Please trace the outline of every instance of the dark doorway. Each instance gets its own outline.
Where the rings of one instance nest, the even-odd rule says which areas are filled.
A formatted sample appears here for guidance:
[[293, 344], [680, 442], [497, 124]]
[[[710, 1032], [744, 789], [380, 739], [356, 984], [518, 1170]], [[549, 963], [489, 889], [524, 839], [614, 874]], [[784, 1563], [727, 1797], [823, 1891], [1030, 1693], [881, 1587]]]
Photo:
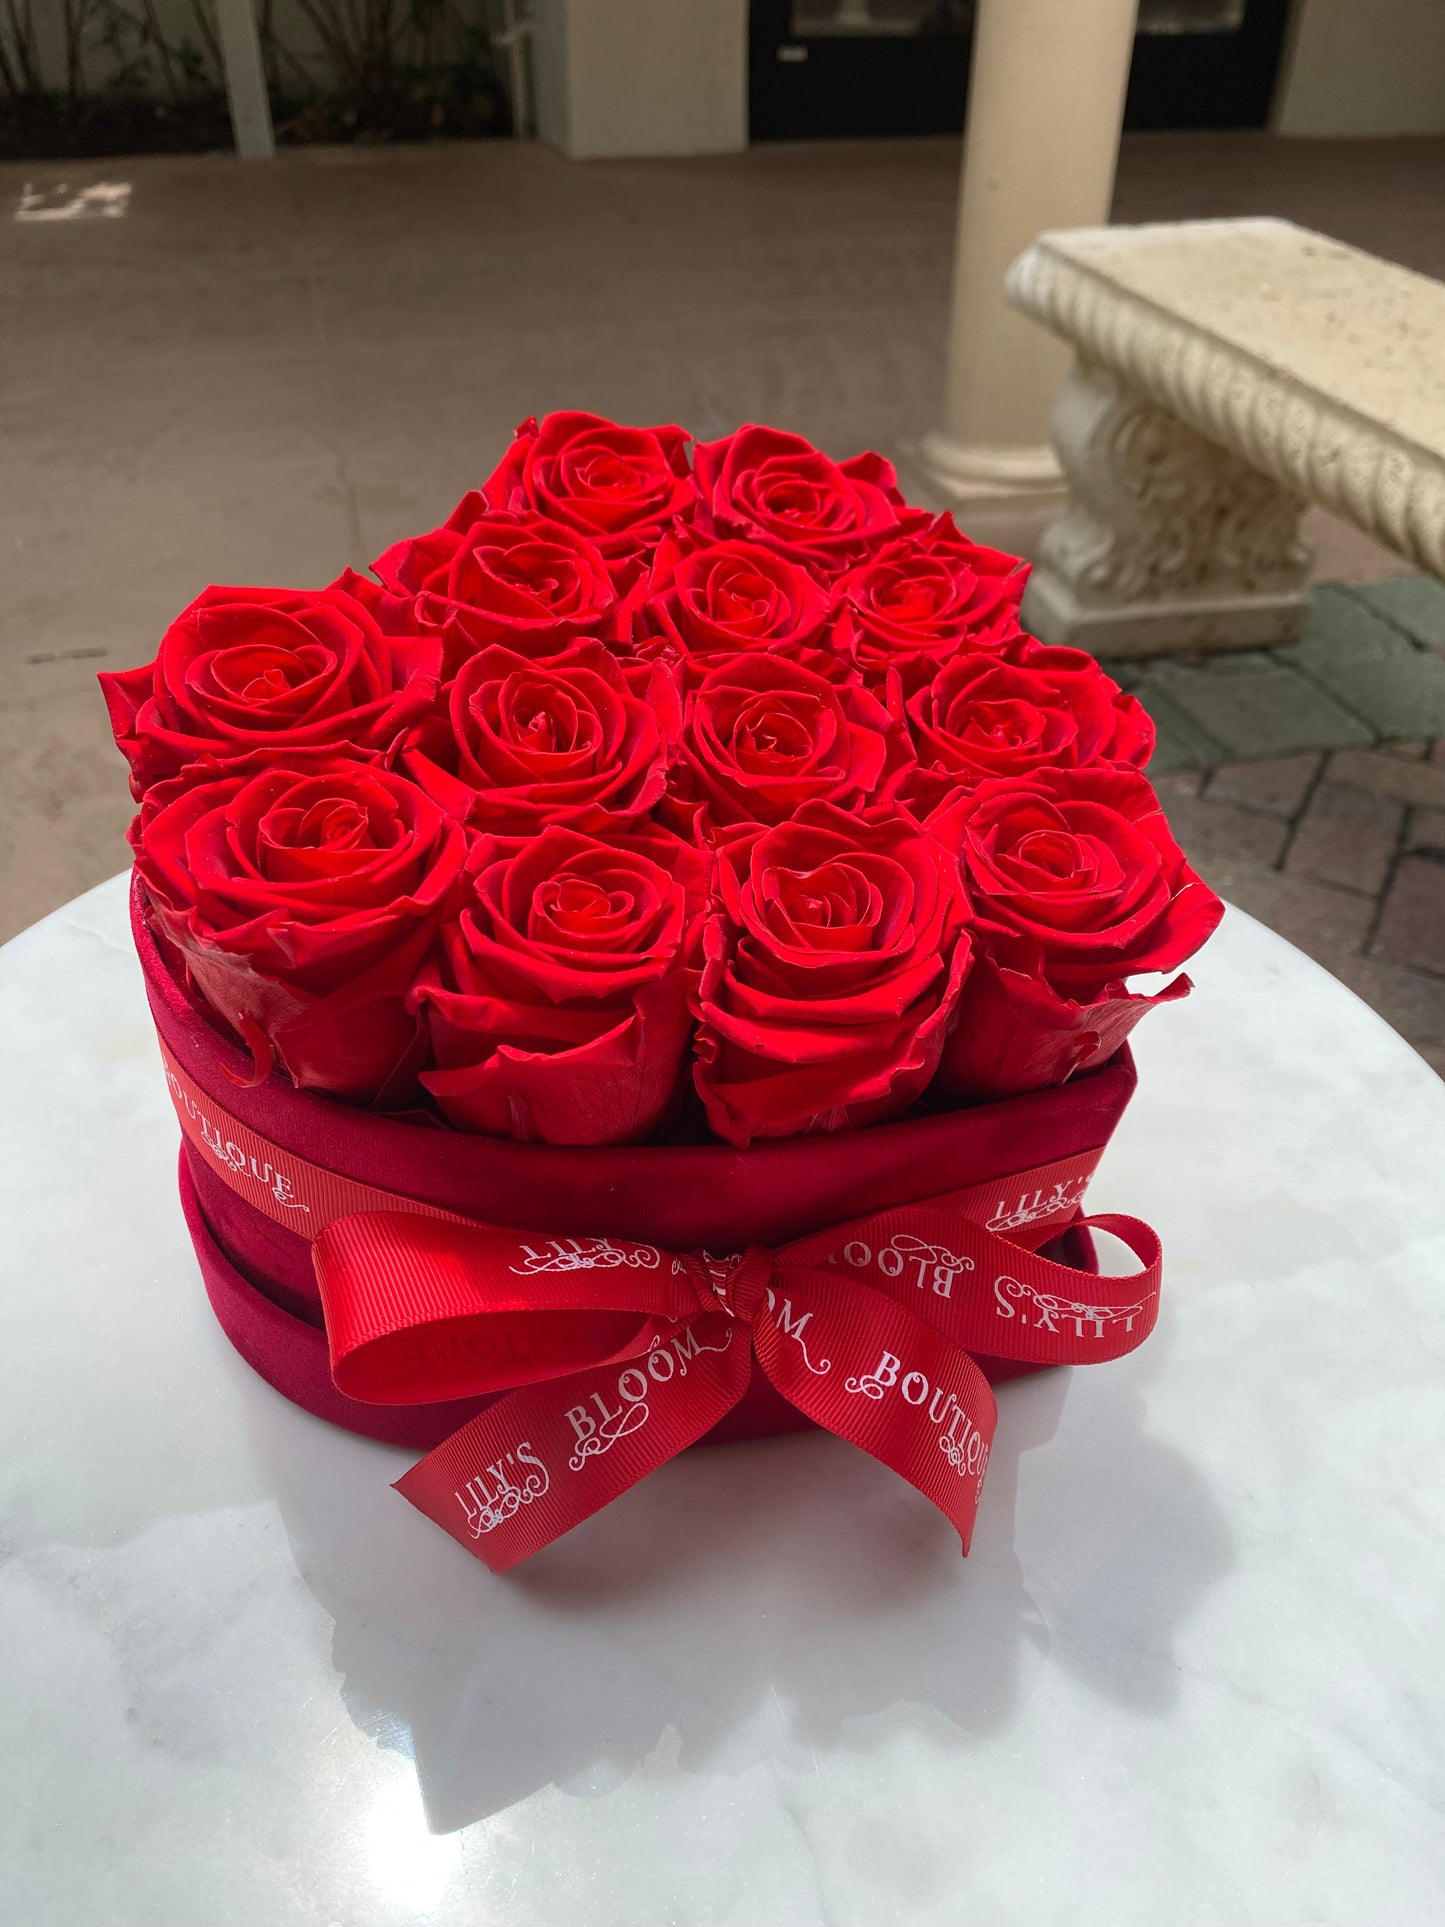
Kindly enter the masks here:
[[[956, 133], [962, 128], [975, 0], [752, 0], [749, 95], [751, 139], [762, 141]], [[1266, 123], [1277, 73], [1289, 0], [1142, 0], [1124, 122], [1132, 129], [1260, 127]]]

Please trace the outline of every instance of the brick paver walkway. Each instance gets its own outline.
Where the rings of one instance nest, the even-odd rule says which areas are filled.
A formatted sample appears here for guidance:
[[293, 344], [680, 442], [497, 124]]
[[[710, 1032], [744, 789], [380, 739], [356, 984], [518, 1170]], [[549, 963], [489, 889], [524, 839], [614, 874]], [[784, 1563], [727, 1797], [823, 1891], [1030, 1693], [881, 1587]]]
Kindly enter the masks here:
[[1319, 589], [1307, 637], [1289, 648], [1204, 659], [1107, 665], [1141, 699], [1156, 720], [1160, 742], [1151, 770], [1177, 837], [1200, 871], [1222, 894], [1308, 952], [1367, 1001], [1445, 1076], [1445, 587], [1423, 577], [1376, 584]]

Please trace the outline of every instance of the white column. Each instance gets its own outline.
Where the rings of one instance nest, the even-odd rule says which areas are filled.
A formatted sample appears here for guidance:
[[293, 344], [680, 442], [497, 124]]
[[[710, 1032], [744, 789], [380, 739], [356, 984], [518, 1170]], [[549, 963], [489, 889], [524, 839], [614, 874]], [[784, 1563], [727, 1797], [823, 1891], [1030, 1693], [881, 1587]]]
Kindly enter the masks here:
[[228, 101], [237, 156], [243, 159], [274, 158], [274, 140], [264, 71], [252, 0], [217, 0], [217, 17], [223, 57]]
[[1045, 499], [1062, 491], [1062, 475], [1049, 443], [1049, 411], [1070, 359], [1064, 345], [1006, 305], [1005, 271], [1042, 229], [1101, 225], [1108, 222], [1138, 0], [979, 0], [973, 47], [957, 233], [942, 426], [925, 436], [914, 457], [935, 489], [953, 503]]

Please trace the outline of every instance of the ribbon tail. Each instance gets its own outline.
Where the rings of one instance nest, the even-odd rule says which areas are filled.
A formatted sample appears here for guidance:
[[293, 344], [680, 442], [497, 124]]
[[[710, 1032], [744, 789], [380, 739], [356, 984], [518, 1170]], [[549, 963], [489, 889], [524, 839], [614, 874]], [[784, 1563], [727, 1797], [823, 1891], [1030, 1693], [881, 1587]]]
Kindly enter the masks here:
[[[962, 1342], [987, 1355], [1044, 1366], [1104, 1362], [1135, 1351], [1153, 1331], [1159, 1312], [1163, 1254], [1157, 1234], [1143, 1221], [1115, 1213], [1079, 1219], [1079, 1228], [1106, 1231], [1126, 1245], [1140, 1262], [1140, 1270], [1127, 1275], [1090, 1274], [1014, 1247], [985, 1230], [980, 1255], [990, 1260], [975, 1275], [979, 1289], [964, 1293], [954, 1315]], [[944, 1308], [929, 1306], [931, 1316]]]
[[800, 1269], [852, 1281], [911, 1309], [938, 1337], [969, 1353], [1045, 1366], [1102, 1362], [1120, 1357], [1142, 1345], [1157, 1320], [1163, 1257], [1157, 1233], [1138, 1219], [1110, 1214], [1077, 1220], [1081, 1227], [1109, 1232], [1127, 1245], [1141, 1266], [1129, 1276], [1098, 1275], [1063, 1265], [949, 1209], [922, 1205], [898, 1207], [786, 1247], [777, 1257], [781, 1277], [790, 1282]]
[[747, 1330], [722, 1313], [699, 1315], [656, 1337], [651, 1348], [621, 1370], [613, 1363], [507, 1394], [454, 1433], [396, 1482], [396, 1490], [496, 1573], [507, 1571], [591, 1516], [707, 1432], [744, 1395], [752, 1364]]
[[996, 1424], [996, 1405], [990, 1386], [973, 1360], [911, 1311], [883, 1293], [822, 1272], [775, 1274], [768, 1304], [756, 1313], [752, 1340], [762, 1369], [779, 1392], [819, 1425], [854, 1444], [902, 1476], [944, 1513], [958, 1532], [967, 1555]]

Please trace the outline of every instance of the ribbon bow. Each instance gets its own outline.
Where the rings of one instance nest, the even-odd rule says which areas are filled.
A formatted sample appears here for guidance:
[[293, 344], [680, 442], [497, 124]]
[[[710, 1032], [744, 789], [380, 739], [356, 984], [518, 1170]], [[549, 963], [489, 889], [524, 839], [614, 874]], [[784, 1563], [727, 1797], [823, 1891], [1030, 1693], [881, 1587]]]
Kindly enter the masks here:
[[946, 1514], [968, 1549], [997, 1416], [991, 1388], [971, 1353], [1036, 1367], [1110, 1360], [1136, 1348], [1156, 1320], [1162, 1255], [1156, 1233], [1133, 1217], [1099, 1216], [1078, 1222], [1122, 1239], [1142, 1265], [1129, 1277], [1096, 1277], [1042, 1257], [1033, 1247], [1073, 1221], [1098, 1150], [923, 1202], [890, 1208], [772, 1250], [757, 1245], [723, 1259], [607, 1237], [560, 1237], [499, 1228], [349, 1178], [263, 1139], [198, 1086], [162, 1041], [166, 1075], [183, 1133], [211, 1170], [254, 1208], [312, 1244], [335, 1385], [355, 1400], [410, 1404], [501, 1394], [396, 1482], [401, 1493], [495, 1571], [506, 1571], [602, 1507], [708, 1431], [745, 1395], [755, 1361], [773, 1387], [805, 1416], [890, 1465]]
[[775, 1390], [817, 1424], [859, 1446], [902, 1475], [951, 1519], [967, 1553], [994, 1432], [996, 1401], [970, 1351], [1039, 1366], [1113, 1359], [1143, 1342], [1156, 1318], [1161, 1254], [1156, 1234], [1134, 1218], [1105, 1216], [1083, 1221], [1126, 1242], [1143, 1267], [1130, 1277], [1096, 1278], [1029, 1252], [947, 1206], [915, 1205], [890, 1209], [772, 1251], [758, 1245], [725, 1259], [610, 1238], [558, 1238], [389, 1211], [352, 1213], [327, 1225], [313, 1246], [336, 1385], [346, 1394], [375, 1403], [410, 1403], [503, 1393], [402, 1477], [396, 1489], [496, 1572], [509, 1569], [602, 1507], [710, 1430], [745, 1394], [755, 1359]]

